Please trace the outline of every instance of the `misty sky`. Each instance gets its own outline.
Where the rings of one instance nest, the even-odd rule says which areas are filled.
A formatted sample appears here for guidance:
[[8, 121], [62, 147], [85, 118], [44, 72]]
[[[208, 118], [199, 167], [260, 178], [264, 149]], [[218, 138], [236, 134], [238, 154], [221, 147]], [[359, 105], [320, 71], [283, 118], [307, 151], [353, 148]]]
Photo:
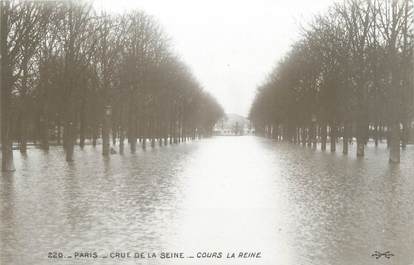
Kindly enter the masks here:
[[256, 88], [265, 78], [276, 62], [284, 56], [293, 42], [299, 38], [301, 24], [306, 24], [313, 16], [325, 10], [332, 4], [333, 0], [248, 0], [101, 0], [95, 0], [95, 6], [114, 12], [122, 12], [126, 10], [137, 8], [143, 10], [156, 17], [172, 40], [173, 48], [191, 68], [193, 72], [205, 89], [213, 94], [224, 108], [227, 113], [235, 113], [247, 116]]

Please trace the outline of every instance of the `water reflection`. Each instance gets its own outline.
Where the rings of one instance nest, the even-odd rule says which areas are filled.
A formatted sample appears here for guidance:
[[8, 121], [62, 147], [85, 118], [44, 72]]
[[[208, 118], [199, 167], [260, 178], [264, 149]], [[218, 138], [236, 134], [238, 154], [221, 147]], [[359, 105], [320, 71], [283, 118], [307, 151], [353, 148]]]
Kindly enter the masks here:
[[[402, 152], [402, 165], [388, 165], [386, 147], [368, 148], [366, 157], [361, 159], [336, 153], [322, 152], [254, 137], [217, 137], [212, 139], [175, 146], [170, 146], [124, 156], [114, 155], [107, 159], [102, 158], [99, 149], [87, 148], [76, 152], [75, 163], [67, 164], [60, 149], [51, 149], [48, 153], [30, 149], [27, 157], [20, 157], [16, 152], [16, 173], [0, 178], [0, 264], [39, 264], [58, 263], [47, 259], [48, 251], [60, 251], [70, 253], [77, 251], [96, 251], [103, 254], [112, 251], [181, 251], [193, 256], [199, 251], [262, 251], [262, 258], [255, 260], [221, 259], [190, 260], [143, 260], [143, 264], [286, 264], [383, 264], [391, 262], [395, 264], [412, 264], [414, 256], [411, 251], [414, 245], [413, 173], [414, 149], [412, 145]], [[88, 260], [78, 264], [137, 264], [137, 260]], [[370, 255], [376, 250], [392, 252], [395, 256], [390, 260], [384, 258], [377, 260]]]

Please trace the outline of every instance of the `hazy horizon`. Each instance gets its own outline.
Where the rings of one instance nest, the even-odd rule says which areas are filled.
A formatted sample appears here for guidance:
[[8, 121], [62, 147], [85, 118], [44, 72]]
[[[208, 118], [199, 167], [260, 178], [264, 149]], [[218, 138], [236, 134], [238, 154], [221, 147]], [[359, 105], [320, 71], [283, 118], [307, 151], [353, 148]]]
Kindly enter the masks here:
[[205, 1], [177, 0], [173, 1], [157, 0], [143, 0], [139, 1], [127, 0], [95, 0], [95, 5], [98, 9], [102, 9], [116, 13], [122, 12], [132, 9], [140, 9], [153, 16], [158, 20], [171, 40], [174, 49], [190, 67], [205, 90], [210, 92], [219, 102], [223, 107], [226, 113], [231, 113], [247, 116], [257, 87], [262, 82], [275, 64], [284, 56], [291, 46], [300, 37], [300, 26], [305, 25], [313, 17], [329, 7], [334, 1], [330, 0], [310, 1], [303, 0], [283, 1], [260, 0], [256, 1], [218, 0]]

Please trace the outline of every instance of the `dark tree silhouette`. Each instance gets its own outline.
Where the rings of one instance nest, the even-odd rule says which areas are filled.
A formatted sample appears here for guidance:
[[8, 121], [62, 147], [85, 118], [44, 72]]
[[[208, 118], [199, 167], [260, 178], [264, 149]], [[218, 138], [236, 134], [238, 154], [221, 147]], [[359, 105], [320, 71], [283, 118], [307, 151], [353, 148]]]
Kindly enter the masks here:
[[340, 136], [343, 140], [343, 153], [348, 154], [348, 142], [355, 137], [357, 142], [357, 156], [364, 156], [364, 147], [371, 136], [377, 144], [385, 136], [390, 147], [390, 162], [400, 162], [400, 145], [404, 147], [407, 141], [413, 116], [414, 85], [412, 77], [413, 69], [413, 3], [408, 0], [401, 1], [383, 0], [348, 0], [335, 5], [325, 14], [318, 16], [304, 31], [303, 37], [293, 46], [291, 51], [270, 74], [264, 84], [259, 87], [250, 111], [250, 117], [259, 133], [275, 139], [282, 139], [315, 147], [317, 142], [321, 141], [321, 149], [325, 151], [328, 135], [330, 139], [330, 148], [333, 153], [336, 149], [336, 142]]
[[14, 1], [1, 1], [1, 32], [1, 88], [2, 170], [7, 171], [14, 170], [13, 159], [13, 143], [18, 143], [21, 152], [26, 153], [28, 142], [45, 150], [52, 144], [63, 145], [67, 161], [72, 161], [76, 142], [81, 148], [88, 143], [95, 145], [102, 141], [102, 153], [106, 156], [110, 153], [111, 137], [113, 146], [119, 143], [119, 152], [123, 154], [126, 137], [130, 145], [131, 152], [135, 152], [138, 141], [145, 150], [149, 141], [150, 145], [176, 143], [211, 135], [214, 124], [223, 114], [223, 110], [216, 100], [204, 90], [185, 64], [173, 54], [168, 38], [154, 18], [138, 10], [115, 16], [97, 13], [87, 1], [42, 2]]

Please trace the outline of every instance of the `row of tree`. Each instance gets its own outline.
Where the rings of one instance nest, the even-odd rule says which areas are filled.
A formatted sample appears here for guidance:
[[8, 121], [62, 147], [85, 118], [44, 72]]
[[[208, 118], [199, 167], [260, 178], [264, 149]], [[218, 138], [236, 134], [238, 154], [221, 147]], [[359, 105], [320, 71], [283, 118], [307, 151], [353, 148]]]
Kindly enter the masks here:
[[64, 145], [67, 161], [73, 160], [74, 147], [77, 142], [82, 148], [88, 139], [94, 145], [102, 139], [104, 156], [110, 153], [110, 130], [114, 146], [118, 142], [120, 154], [124, 152], [124, 140], [128, 140], [132, 152], [136, 151], [138, 140], [145, 149], [148, 140], [153, 147], [156, 141], [160, 144], [175, 143], [210, 134], [215, 123], [223, 114], [222, 108], [213, 97], [203, 90], [188, 68], [172, 51], [168, 39], [155, 19], [141, 11], [133, 11], [115, 16], [96, 12], [89, 1], [25, 1], [0, 1], [1, 97], [2, 168], [5, 172], [13, 169], [13, 143], [18, 143], [19, 151], [25, 154], [29, 140], [47, 151], [50, 144]]
[[413, 0], [345, 0], [332, 6], [327, 13], [317, 16], [309, 26], [304, 28], [304, 33], [300, 40], [294, 44], [290, 52], [273, 70], [264, 84], [259, 87], [250, 111], [250, 117], [258, 132], [273, 138], [316, 146], [320, 141], [322, 150], [326, 150], [326, 144], [329, 134], [331, 151], [336, 151], [336, 141], [342, 136], [344, 154], [348, 154], [348, 144], [355, 136], [357, 143], [357, 156], [364, 156], [364, 147], [370, 137], [374, 138], [376, 144], [383, 137], [388, 139], [390, 150], [390, 161], [399, 163], [400, 159], [400, 145], [404, 147], [408, 140], [410, 127], [413, 120], [414, 103], [413, 34]]

